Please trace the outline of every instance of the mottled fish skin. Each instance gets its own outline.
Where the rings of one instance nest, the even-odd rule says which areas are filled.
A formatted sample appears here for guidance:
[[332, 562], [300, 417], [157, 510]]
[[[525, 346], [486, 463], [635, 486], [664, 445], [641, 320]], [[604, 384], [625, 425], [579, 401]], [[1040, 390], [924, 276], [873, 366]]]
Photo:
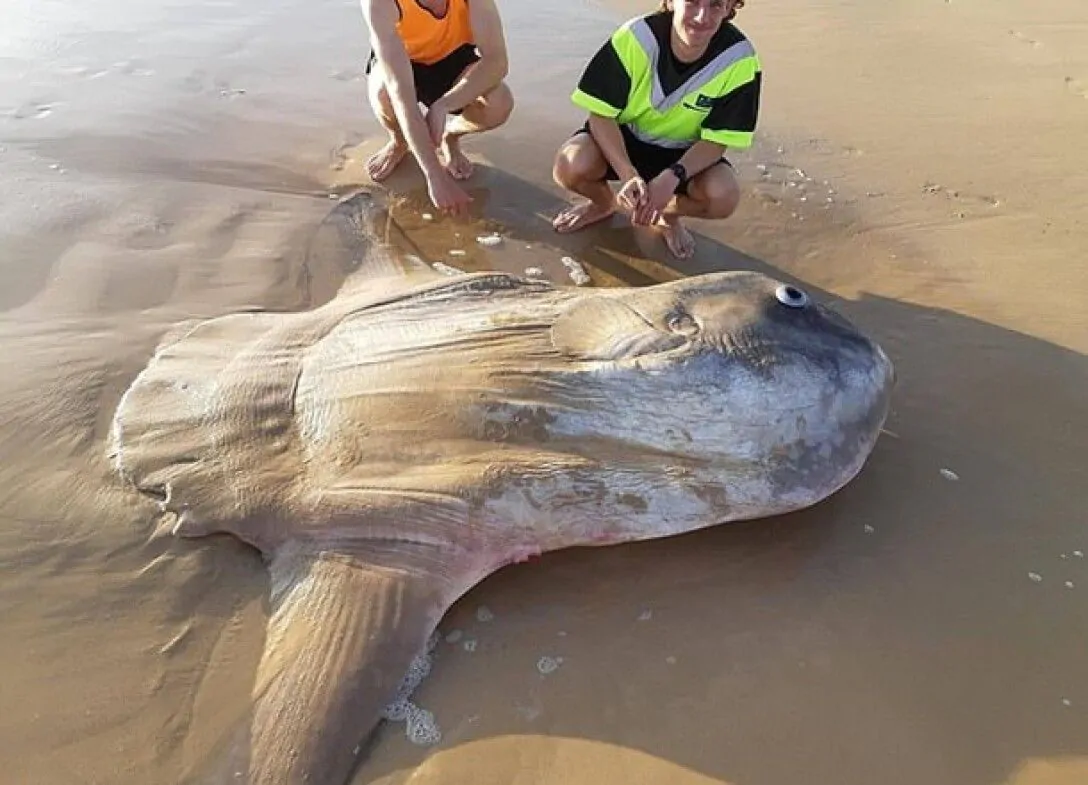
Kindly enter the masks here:
[[227, 531], [264, 553], [272, 575], [271, 618], [248, 719], [209, 769], [193, 773], [193, 782], [342, 785], [411, 662], [453, 602], [496, 569], [536, 553], [579, 545], [603, 545], [668, 536], [729, 521], [776, 515], [817, 503], [849, 482], [865, 465], [884, 423], [896, 377], [881, 347], [847, 321], [799, 291], [755, 272], [720, 272], [637, 289], [577, 289], [500, 273], [442, 275], [404, 251], [405, 242], [379, 202], [364, 193], [341, 205], [322, 229], [324, 253], [339, 247], [353, 272], [335, 299], [303, 313], [240, 313], [178, 327], [127, 391], [112, 422], [109, 457], [125, 482], [157, 501], [174, 534], [187, 538]]

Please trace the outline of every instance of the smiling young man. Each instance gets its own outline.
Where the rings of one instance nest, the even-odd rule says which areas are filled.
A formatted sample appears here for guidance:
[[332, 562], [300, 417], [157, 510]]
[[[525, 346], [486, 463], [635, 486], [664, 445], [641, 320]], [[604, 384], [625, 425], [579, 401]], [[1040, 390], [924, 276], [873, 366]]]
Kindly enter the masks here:
[[411, 151], [423, 171], [432, 203], [443, 212], [465, 215], [470, 198], [457, 182], [471, 176], [472, 164], [459, 148], [462, 136], [491, 130], [505, 123], [513, 108], [513, 96], [504, 81], [508, 71], [508, 58], [500, 16], [493, 0], [360, 0], [373, 48], [367, 69], [371, 107], [390, 136], [389, 141], [366, 162], [367, 172], [376, 182], [386, 179]]
[[[589, 200], [563, 209], [552, 222], [558, 232], [572, 232], [613, 215], [618, 205], [635, 224], [658, 227], [671, 253], [685, 259], [694, 253], [694, 238], [681, 221], [682, 216], [724, 219], [733, 214], [739, 202], [739, 186], [724, 153], [729, 148], [746, 148], [751, 145], [758, 115], [761, 83], [761, 66], [751, 42], [731, 22], [744, 0], [664, 0], [656, 12], [630, 20], [615, 31], [588, 64], [571, 99], [589, 113], [589, 120], [557, 152], [552, 174], [559, 185]], [[622, 183], [614, 196], [608, 180]]]

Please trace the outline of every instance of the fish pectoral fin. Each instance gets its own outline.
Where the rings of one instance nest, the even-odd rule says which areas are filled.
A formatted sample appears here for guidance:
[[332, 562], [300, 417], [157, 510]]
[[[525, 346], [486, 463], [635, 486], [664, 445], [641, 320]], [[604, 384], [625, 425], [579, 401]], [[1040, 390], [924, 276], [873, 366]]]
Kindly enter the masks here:
[[684, 336], [659, 329], [625, 301], [608, 292], [577, 300], [557, 317], [551, 331], [551, 340], [555, 349], [566, 355], [580, 360], [599, 361], [613, 361], [633, 358], [676, 348], [687, 340]]
[[317, 544], [292, 541], [278, 549], [271, 561], [271, 610], [265, 646], [257, 672], [252, 709], [226, 754], [217, 760], [214, 771], [194, 781], [270, 785], [345, 785], [354, 768], [361, 748], [377, 725], [417, 655], [424, 653], [427, 642], [460, 587], [446, 560], [434, 547], [402, 544], [326, 549]]

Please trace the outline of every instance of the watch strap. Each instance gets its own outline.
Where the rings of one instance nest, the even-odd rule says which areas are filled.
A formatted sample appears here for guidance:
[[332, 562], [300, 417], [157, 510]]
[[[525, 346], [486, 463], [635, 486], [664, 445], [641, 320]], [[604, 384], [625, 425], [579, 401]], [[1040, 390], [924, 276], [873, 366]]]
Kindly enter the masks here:
[[672, 164], [668, 168], [678, 177], [678, 185], [685, 185], [688, 179], [687, 173], [685, 168], [681, 163], [677, 162]]

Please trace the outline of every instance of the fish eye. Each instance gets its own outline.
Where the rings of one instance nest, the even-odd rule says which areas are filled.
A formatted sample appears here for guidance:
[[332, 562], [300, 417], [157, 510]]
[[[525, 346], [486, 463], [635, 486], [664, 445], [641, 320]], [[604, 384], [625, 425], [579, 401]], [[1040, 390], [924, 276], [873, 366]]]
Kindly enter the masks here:
[[776, 299], [783, 304], [792, 308], [802, 308], [808, 304], [809, 298], [802, 290], [790, 285], [780, 285], [775, 292]]
[[669, 330], [682, 335], [691, 335], [698, 332], [698, 326], [694, 319], [687, 313], [681, 311], [670, 314], [667, 318], [666, 323]]

